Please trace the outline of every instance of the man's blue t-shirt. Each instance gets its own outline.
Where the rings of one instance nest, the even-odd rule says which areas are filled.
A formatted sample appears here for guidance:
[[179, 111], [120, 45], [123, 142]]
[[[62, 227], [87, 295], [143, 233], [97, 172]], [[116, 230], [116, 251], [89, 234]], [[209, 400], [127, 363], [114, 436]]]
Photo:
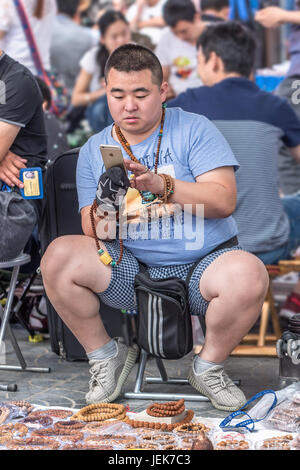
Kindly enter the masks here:
[[[160, 265], [165, 266], [191, 263], [202, 257], [220, 244], [237, 234], [237, 228], [234, 220], [231, 216], [223, 219], [204, 219], [200, 209], [196, 216], [187, 211], [166, 211], [166, 217], [144, 224], [139, 218], [128, 224], [126, 232], [122, 231], [124, 246], [130, 250], [138, 260], [150, 266]], [[168, 174], [181, 181], [194, 182], [197, 176], [223, 166], [233, 166], [236, 170], [239, 166], [228, 144], [222, 135], [212, 123], [205, 117], [183, 111], [179, 108], [167, 109], [159, 157], [158, 172]], [[111, 125], [99, 133], [91, 137], [81, 149], [77, 167], [77, 185], [79, 204], [79, 209], [92, 204], [95, 198], [98, 182], [101, 175], [105, 170], [99, 147], [101, 144], [112, 145], [120, 145], [125, 159], [129, 157], [118, 142], [113, 139]], [[159, 130], [159, 126], [145, 141], [131, 147], [133, 153], [141, 163], [153, 171], [155, 162]]]

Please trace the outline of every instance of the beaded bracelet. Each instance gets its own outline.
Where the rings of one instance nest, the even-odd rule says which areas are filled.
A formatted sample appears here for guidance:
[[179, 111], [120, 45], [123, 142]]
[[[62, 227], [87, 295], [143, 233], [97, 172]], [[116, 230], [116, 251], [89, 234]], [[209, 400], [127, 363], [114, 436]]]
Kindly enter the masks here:
[[142, 441], [152, 442], [156, 442], [162, 444], [174, 444], [176, 441], [176, 436], [169, 434], [156, 434], [156, 433], [152, 435], [144, 435], [146, 436], [142, 437]]
[[26, 417], [23, 421], [24, 423], [31, 424], [39, 424], [46, 427], [52, 425], [53, 421], [53, 420], [50, 416], [34, 415], [30, 414], [30, 415]]
[[72, 411], [67, 410], [55, 409], [47, 409], [43, 410], [40, 410], [30, 413], [30, 416], [42, 416], [46, 415], [51, 417], [56, 418], [64, 419], [69, 417], [73, 414]]
[[59, 421], [54, 424], [54, 430], [57, 431], [67, 431], [67, 432], [81, 429], [84, 427], [84, 423], [80, 421], [76, 421], [75, 420], [71, 421]]
[[4, 406], [5, 407], [0, 407], [0, 424], [2, 424], [6, 421], [10, 414], [10, 410], [9, 408]]
[[83, 440], [84, 436], [85, 435], [81, 432], [76, 432], [78, 433], [63, 435], [59, 435], [59, 439], [63, 442], [70, 442], [75, 443], [79, 441]]
[[2, 433], [1, 431], [0, 438], [0, 444], [4, 444], [8, 441], [13, 438], [13, 434], [12, 431], [3, 431]]
[[60, 443], [52, 438], [46, 438], [37, 436], [33, 436], [25, 440], [21, 439], [12, 439], [8, 442], [6, 446], [8, 449], [23, 450], [36, 450], [49, 449], [54, 450], [60, 448]]
[[177, 426], [175, 426], [174, 432], [178, 433], [191, 434], [198, 434], [202, 432], [206, 432], [210, 431], [210, 428], [201, 423], [191, 423], [189, 424], [181, 424]]
[[23, 436], [27, 434], [28, 430], [28, 428], [25, 424], [21, 423], [6, 423], [8, 424], [1, 425], [0, 428], [0, 439], [3, 434], [4, 433], [8, 432], [12, 432], [14, 434], [18, 434], [19, 436]]
[[166, 417], [175, 416], [181, 414], [185, 410], [184, 399], [180, 399], [179, 401], [175, 401], [169, 402], [163, 404], [157, 403], [155, 403], [149, 406], [146, 410], [147, 414], [154, 417]]
[[28, 414], [32, 412], [33, 407], [29, 402], [20, 400], [18, 401], [11, 401], [8, 403], [19, 407], [25, 412]]

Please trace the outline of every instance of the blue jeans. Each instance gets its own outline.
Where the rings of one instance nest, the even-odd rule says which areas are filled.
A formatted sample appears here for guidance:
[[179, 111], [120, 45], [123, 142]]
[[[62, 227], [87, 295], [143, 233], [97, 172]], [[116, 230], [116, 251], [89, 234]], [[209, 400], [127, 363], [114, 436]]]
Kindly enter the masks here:
[[102, 131], [106, 127], [113, 123], [113, 119], [112, 118], [108, 107], [106, 95], [104, 95], [87, 108], [86, 113], [86, 117], [93, 131], [98, 132]]
[[291, 195], [285, 196], [281, 198], [285, 211], [289, 219], [290, 225], [290, 232], [288, 241], [283, 245], [276, 249], [267, 252], [263, 252], [255, 253], [256, 256], [259, 257], [264, 264], [277, 264], [279, 260], [286, 259], [290, 259], [292, 255], [293, 250], [300, 246], [300, 191]]

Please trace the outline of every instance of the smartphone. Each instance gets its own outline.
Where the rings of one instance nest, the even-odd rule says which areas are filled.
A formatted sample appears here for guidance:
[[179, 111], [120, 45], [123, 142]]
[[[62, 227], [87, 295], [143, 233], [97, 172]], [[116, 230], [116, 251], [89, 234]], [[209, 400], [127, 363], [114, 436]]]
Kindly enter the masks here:
[[120, 147], [119, 146], [107, 145], [100, 145], [100, 150], [103, 160], [106, 171], [107, 170], [115, 166], [119, 166], [124, 170], [127, 175], [127, 171], [124, 164], [124, 160], [122, 152]]

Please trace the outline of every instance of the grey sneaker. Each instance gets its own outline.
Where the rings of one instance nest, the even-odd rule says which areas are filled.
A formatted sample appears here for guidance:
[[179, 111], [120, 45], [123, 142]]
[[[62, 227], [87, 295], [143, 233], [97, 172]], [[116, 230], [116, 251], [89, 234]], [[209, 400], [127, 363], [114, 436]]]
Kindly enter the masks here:
[[194, 368], [194, 363], [188, 377], [189, 383], [203, 395], [209, 398], [214, 407], [221, 410], [230, 411], [235, 411], [242, 407], [247, 401], [245, 396], [241, 390], [233, 383], [224, 370], [223, 366], [214, 366], [199, 374], [196, 374]]
[[87, 404], [106, 402], [106, 403], [114, 401], [120, 395], [122, 387], [134, 365], [138, 354], [138, 347], [134, 345], [133, 347], [127, 347], [124, 343], [121, 338], [115, 338], [117, 345], [117, 352], [115, 356], [106, 360], [98, 360], [88, 362], [92, 366], [90, 372], [92, 376], [89, 382], [89, 391], [85, 396]]

